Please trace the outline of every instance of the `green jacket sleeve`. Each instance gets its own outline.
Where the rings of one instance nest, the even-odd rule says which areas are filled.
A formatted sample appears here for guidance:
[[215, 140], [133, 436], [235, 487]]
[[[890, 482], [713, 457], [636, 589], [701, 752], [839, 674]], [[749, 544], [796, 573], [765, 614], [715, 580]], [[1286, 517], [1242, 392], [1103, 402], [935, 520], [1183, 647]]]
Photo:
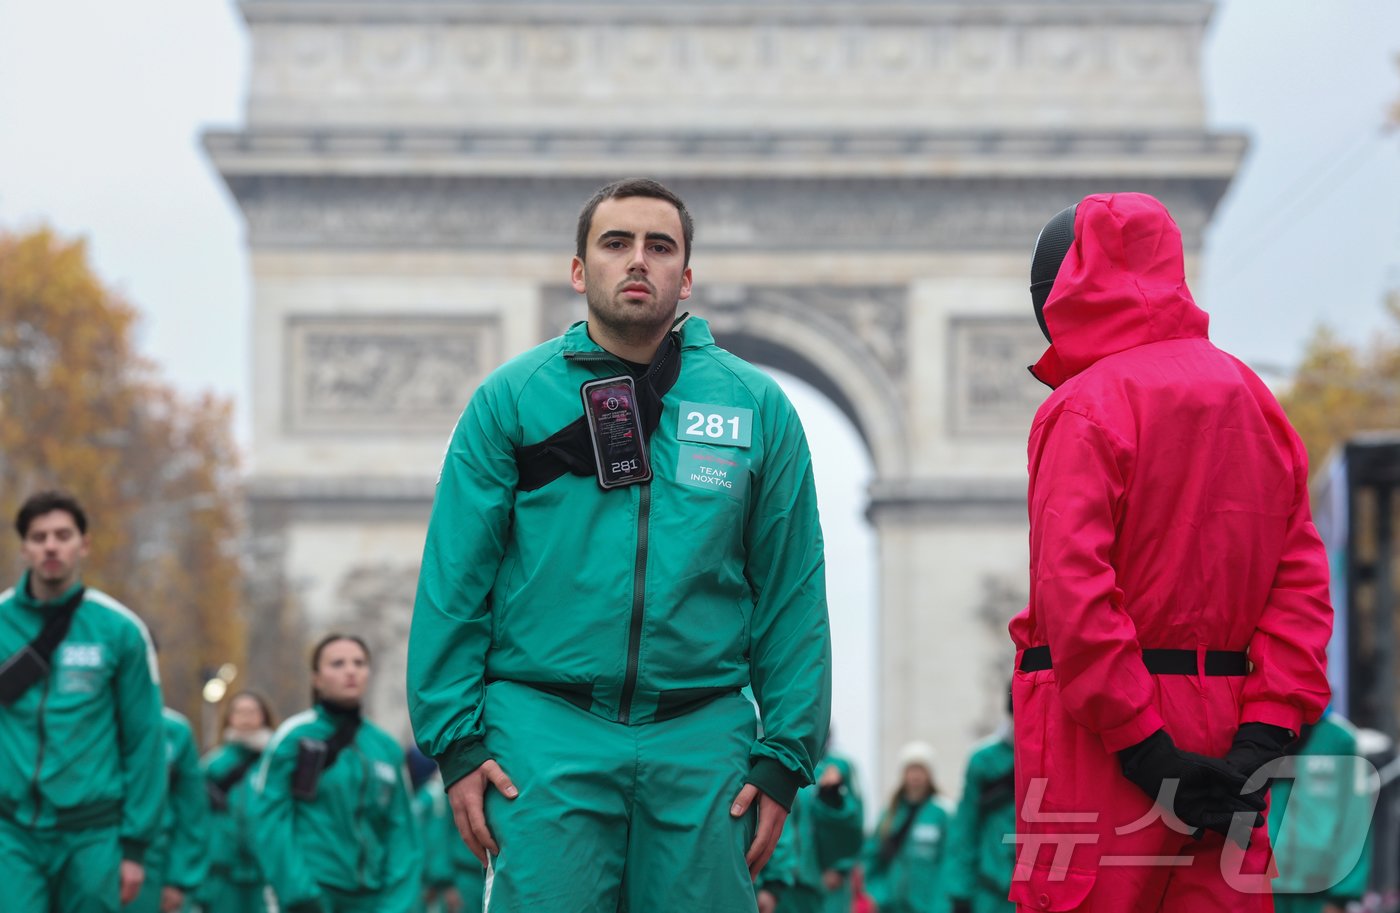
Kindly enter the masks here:
[[295, 765], [298, 740], [293, 734], [295, 729], [284, 726], [264, 753], [257, 768], [253, 785], [255, 795], [251, 810], [254, 853], [282, 908], [286, 909], [320, 899], [321, 891], [304, 864], [294, 829], [295, 801], [290, 793], [292, 771]]
[[138, 620], [124, 627], [116, 675], [117, 685], [115, 698], [122, 776], [124, 785], [122, 818], [119, 833], [123, 859], [140, 862], [159, 830], [167, 789], [162, 698], [154, 648], [144, 627]]
[[444, 783], [449, 786], [488, 759], [483, 743], [484, 669], [491, 633], [489, 596], [506, 547], [518, 476], [514, 453], [516, 436], [515, 408], [505, 383], [494, 374], [477, 389], [453, 432], [443, 463], [429, 523], [412, 619], [408, 650], [407, 690], [415, 737], [421, 748], [439, 762]]
[[764, 734], [752, 750], [749, 782], [789, 809], [798, 788], [811, 783], [827, 737], [831, 702], [831, 650], [825, 590], [823, 546], [809, 449], [796, 411], [775, 386], [762, 404], [762, 423], [765, 448], [745, 531], [746, 575], [755, 597], [751, 629], [750, 670], [753, 693], [763, 721]]
[[208, 869], [209, 853], [209, 812], [206, 789], [193, 733], [187, 723], [180, 720], [173, 729], [176, 740], [174, 760], [175, 773], [168, 800], [173, 814], [173, 830], [170, 836], [168, 861], [165, 882], [188, 893], [202, 884]]

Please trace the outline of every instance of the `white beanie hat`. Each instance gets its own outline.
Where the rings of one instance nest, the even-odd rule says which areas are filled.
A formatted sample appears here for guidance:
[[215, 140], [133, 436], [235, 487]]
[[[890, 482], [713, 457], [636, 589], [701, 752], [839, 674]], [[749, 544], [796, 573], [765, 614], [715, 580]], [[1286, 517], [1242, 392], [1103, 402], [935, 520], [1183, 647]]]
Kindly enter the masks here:
[[904, 745], [901, 749], [898, 756], [898, 770], [902, 771], [912, 764], [918, 764], [925, 767], [931, 776], [935, 769], [936, 754], [932, 746], [925, 742], [919, 741], [914, 741]]

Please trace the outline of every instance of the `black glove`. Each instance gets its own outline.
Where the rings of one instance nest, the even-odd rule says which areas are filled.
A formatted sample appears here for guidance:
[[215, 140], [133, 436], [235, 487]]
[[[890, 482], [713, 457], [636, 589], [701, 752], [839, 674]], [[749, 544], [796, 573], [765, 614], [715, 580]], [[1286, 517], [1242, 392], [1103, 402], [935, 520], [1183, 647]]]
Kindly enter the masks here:
[[951, 913], [972, 913], [972, 906], [970, 900], [961, 898], [956, 898], [952, 900]]
[[[1262, 826], [1265, 803], [1261, 795], [1241, 795], [1247, 777], [1222, 760], [1178, 749], [1167, 732], [1162, 728], [1141, 742], [1117, 752], [1124, 775], [1155, 801], [1171, 800], [1170, 810], [1184, 823], [1196, 829], [1196, 837], [1208, 829], [1230, 837], [1232, 818], [1237, 813], [1253, 813], [1253, 827]], [[1163, 796], [1163, 786], [1175, 780], [1175, 795]], [[1245, 833], [1234, 835], [1242, 847], [1247, 846], [1249, 835]]]
[[[1250, 722], [1241, 725], [1225, 760], [1248, 779], [1259, 769], [1283, 756], [1296, 737], [1292, 731], [1266, 723]], [[1268, 786], [1267, 780], [1253, 793], [1261, 796]]]

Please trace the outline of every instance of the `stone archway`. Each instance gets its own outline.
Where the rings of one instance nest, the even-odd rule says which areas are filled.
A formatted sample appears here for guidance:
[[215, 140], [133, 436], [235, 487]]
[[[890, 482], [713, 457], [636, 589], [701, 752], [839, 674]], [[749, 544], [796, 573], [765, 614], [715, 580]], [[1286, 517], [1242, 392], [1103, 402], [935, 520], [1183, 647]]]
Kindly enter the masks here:
[[693, 305], [739, 353], [807, 379], [852, 418], [876, 462], [868, 515], [879, 539], [881, 751], [886, 758], [908, 737], [931, 739], [954, 771], [971, 742], [996, 724], [1010, 652], [1003, 624], [1021, 600], [1025, 574], [1024, 439], [1030, 413], [1043, 393], [1023, 372], [1041, 345], [1024, 294], [1027, 249], [1045, 218], [1089, 191], [1132, 189], [1155, 193], [1174, 211], [1194, 263], [1205, 229], [1243, 154], [1244, 139], [1205, 129], [1198, 51], [1213, 5], [1199, 0], [1081, 0], [1029, 5], [1019, 0], [932, 0], [901, 4], [816, 0], [702, 4], [665, 0], [620, 9], [615, 3], [351, 0], [240, 0], [254, 43], [246, 126], [205, 136], [207, 150], [246, 216], [255, 302], [250, 517], [258, 561], [254, 629], [285, 632], [319, 628], [345, 617], [344, 593], [365, 593], [374, 568], [416, 563], [443, 439], [470, 391], [493, 366], [565, 327], [579, 302], [562, 291], [578, 208], [596, 186], [629, 173], [657, 176], [688, 200], [698, 222]]

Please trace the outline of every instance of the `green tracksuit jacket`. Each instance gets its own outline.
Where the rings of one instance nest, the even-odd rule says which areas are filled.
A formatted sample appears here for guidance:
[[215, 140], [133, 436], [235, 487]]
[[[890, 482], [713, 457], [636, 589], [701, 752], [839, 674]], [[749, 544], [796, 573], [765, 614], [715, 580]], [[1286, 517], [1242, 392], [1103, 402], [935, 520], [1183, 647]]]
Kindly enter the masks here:
[[823, 551], [809, 453], [797, 414], [774, 380], [716, 345], [704, 321], [692, 317], [682, 328], [682, 367], [648, 447], [653, 481], [605, 492], [593, 477], [566, 475], [534, 491], [519, 491], [515, 449], [543, 440], [581, 416], [583, 382], [628, 373], [624, 364], [594, 344], [583, 323], [495, 370], [476, 391], [451, 437], [438, 484], [420, 575], [409, 646], [408, 691], [417, 742], [438, 760], [448, 785], [484, 762], [482, 707], [485, 681], [505, 679], [554, 691], [608, 720], [633, 725], [679, 715], [707, 698], [751, 683], [766, 733], [752, 748], [750, 780], [786, 806], [811, 776], [826, 735], [830, 702], [830, 646], [825, 599]]
[[161, 884], [178, 887], [188, 893], [203, 883], [208, 869], [210, 832], [208, 798], [194, 735], [188, 719], [175, 711], [165, 707], [163, 714], [166, 744], [169, 791], [162, 818], [160, 833], [153, 848], [165, 861], [163, 873], [148, 873], [147, 878], [158, 877]]
[[[166, 791], [161, 696], [154, 650], [145, 627], [134, 613], [106, 594], [89, 587], [67, 635], [54, 652], [48, 678], [30, 688], [11, 707], [0, 706], [0, 814], [26, 828], [72, 830], [117, 827], [123, 858], [139, 862], [156, 835]], [[38, 634], [49, 612], [64, 602], [69, 593], [50, 603], [37, 603], [29, 594], [27, 572], [14, 588], [0, 595], [0, 659], [14, 655]]]
[[324, 902], [333, 910], [336, 895], [374, 896], [379, 913], [410, 913], [421, 891], [421, 852], [407, 788], [402, 750], [388, 734], [364, 719], [353, 740], [321, 775], [315, 799], [298, 800], [290, 792], [301, 738], [328, 740], [338, 727], [338, 717], [319, 703], [314, 709], [292, 716], [280, 726], [256, 770], [253, 824], [255, 854], [284, 911]]
[[969, 759], [963, 793], [949, 831], [944, 884], [948, 896], [954, 901], [966, 901], [975, 913], [1014, 910], [1014, 905], [1007, 899], [1018, 845], [1002, 838], [1015, 833], [1016, 825], [1013, 773], [1014, 752], [1008, 730], [986, 739], [975, 748]]

